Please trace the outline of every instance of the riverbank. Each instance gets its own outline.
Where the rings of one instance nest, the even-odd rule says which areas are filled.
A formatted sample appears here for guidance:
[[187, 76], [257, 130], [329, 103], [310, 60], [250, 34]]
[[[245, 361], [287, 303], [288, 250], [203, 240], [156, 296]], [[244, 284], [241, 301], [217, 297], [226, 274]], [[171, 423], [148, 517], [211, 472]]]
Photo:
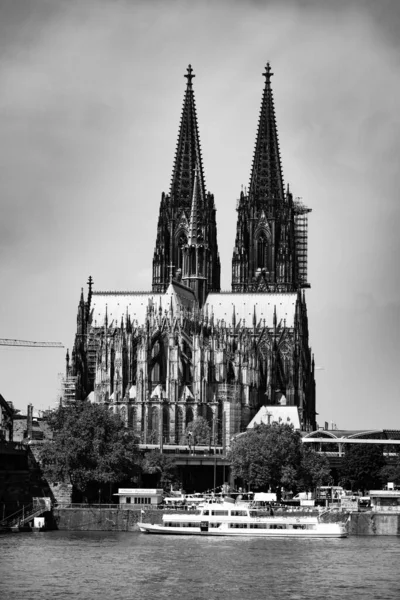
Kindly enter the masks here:
[[[53, 508], [53, 527], [61, 531], [111, 531], [132, 532], [138, 529], [137, 523], [141, 520], [154, 523], [162, 523], [162, 514], [172, 512], [168, 510], [147, 509], [144, 514], [139, 510], [132, 509], [128, 510], [123, 510], [116, 508], [88, 507], [75, 508]], [[354, 536], [379, 536], [383, 535], [400, 536], [400, 514], [364, 512], [360, 513], [333, 513], [327, 516], [327, 520], [348, 520], [347, 524], [349, 535]]]
[[53, 522], [54, 528], [63, 531], [117, 531], [126, 532], [138, 530], [137, 523], [141, 520], [146, 520], [155, 523], [162, 523], [162, 513], [169, 511], [147, 509], [144, 513], [136, 509], [123, 510], [116, 508], [89, 507], [71, 508], [59, 508], [55, 507], [53, 510]]

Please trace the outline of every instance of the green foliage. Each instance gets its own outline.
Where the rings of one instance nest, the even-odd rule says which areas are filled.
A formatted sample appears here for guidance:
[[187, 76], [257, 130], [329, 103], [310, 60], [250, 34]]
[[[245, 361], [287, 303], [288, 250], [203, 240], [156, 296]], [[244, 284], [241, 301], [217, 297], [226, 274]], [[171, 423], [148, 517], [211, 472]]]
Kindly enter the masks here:
[[271, 489], [280, 493], [281, 488], [288, 490], [300, 488], [310, 490], [330, 478], [329, 464], [326, 458], [319, 455], [312, 450], [303, 446], [300, 433], [294, 430], [293, 425], [273, 423], [269, 425], [260, 425], [240, 436], [235, 439], [229, 454], [233, 476], [242, 478], [254, 490], [264, 490]]
[[71, 482], [76, 489], [85, 494], [94, 486], [98, 488], [106, 484], [110, 485], [127, 480], [131, 481], [140, 471], [140, 460], [136, 438], [133, 433], [126, 429], [120, 417], [111, 413], [105, 406], [82, 402], [72, 406], [61, 407], [52, 414], [49, 419], [49, 424], [53, 433], [53, 439], [44, 445], [41, 454], [41, 463], [46, 478], [50, 481]]
[[377, 445], [369, 444], [347, 444], [340, 474], [341, 475], [340, 484], [354, 491], [359, 489], [366, 490], [380, 488], [381, 484], [381, 472], [385, 464], [385, 460], [382, 448]]
[[211, 432], [210, 427], [206, 419], [200, 416], [195, 419], [189, 423], [186, 429], [186, 435], [193, 445], [209, 445], [211, 437]]
[[333, 480], [330, 474], [330, 465], [327, 457], [319, 454], [310, 448], [306, 444], [302, 444], [302, 455], [299, 473], [299, 479], [297, 483], [297, 487], [307, 491], [311, 491], [322, 485], [329, 485], [333, 483]]
[[269, 425], [262, 424], [242, 435], [238, 436], [234, 441], [229, 456], [233, 476], [241, 478], [247, 482], [251, 489], [260, 490], [281, 488], [290, 489], [295, 486], [298, 467], [301, 462], [301, 438], [299, 433], [295, 431], [292, 425], [273, 423]]
[[153, 450], [146, 453], [143, 460], [142, 465], [143, 472], [152, 475], [156, 475], [158, 481], [157, 486], [163, 488], [167, 493], [173, 487], [181, 487], [181, 481], [179, 477], [178, 469], [173, 458], [161, 453], [159, 450]]
[[380, 476], [382, 483], [393, 482], [396, 486], [400, 486], [400, 453], [397, 451], [396, 459], [394, 464], [385, 465], [380, 472]]

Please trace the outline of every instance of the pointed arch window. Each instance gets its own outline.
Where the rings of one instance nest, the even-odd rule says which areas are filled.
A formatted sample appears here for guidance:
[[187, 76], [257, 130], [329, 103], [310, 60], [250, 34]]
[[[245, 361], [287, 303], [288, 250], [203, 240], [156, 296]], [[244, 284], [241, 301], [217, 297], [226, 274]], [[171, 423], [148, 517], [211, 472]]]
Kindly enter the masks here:
[[187, 244], [187, 237], [185, 233], [183, 232], [182, 231], [178, 237], [177, 249], [176, 264], [176, 269], [180, 269], [183, 270], [183, 259], [184, 261], [183, 250], [184, 248]]
[[194, 418], [193, 411], [191, 407], [189, 407], [186, 409], [186, 413], [185, 424], [187, 428], [189, 424], [193, 422]]
[[170, 425], [170, 417], [169, 408], [168, 406], [164, 406], [162, 411], [163, 419], [162, 430], [163, 428], [163, 439], [164, 443], [168, 443], [169, 441]]
[[149, 443], [158, 443], [159, 439], [159, 411], [158, 407], [152, 407], [151, 409], [149, 423], [149, 433], [148, 437], [149, 439]]
[[185, 444], [186, 442], [185, 436], [184, 433], [184, 415], [183, 408], [178, 406], [176, 414], [175, 429], [176, 442], [181, 444]]
[[199, 248], [198, 249], [198, 275], [203, 275], [204, 267], [204, 249], [205, 248], [201, 247]]
[[161, 360], [160, 351], [160, 345], [158, 341], [156, 341], [153, 347], [152, 351], [152, 355], [153, 359], [155, 359], [152, 367], [151, 378], [153, 383], [158, 383], [161, 381], [161, 377], [160, 358]]
[[264, 231], [262, 231], [259, 236], [257, 242], [257, 267], [262, 269], [268, 267], [268, 239]]
[[152, 381], [154, 384], [159, 383], [161, 379], [160, 376], [160, 366], [158, 362], [156, 362], [153, 367], [152, 372], [152, 376], [151, 374]]

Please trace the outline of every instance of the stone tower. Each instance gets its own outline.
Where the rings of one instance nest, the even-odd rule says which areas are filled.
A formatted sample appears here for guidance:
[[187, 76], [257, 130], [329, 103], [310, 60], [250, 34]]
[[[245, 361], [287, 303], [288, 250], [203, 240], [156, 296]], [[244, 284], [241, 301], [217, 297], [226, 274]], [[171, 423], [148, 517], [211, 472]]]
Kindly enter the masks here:
[[193, 86], [193, 71], [190, 65], [185, 76], [187, 80], [172, 176], [170, 191], [168, 195], [162, 194], [158, 221], [156, 242], [153, 259], [152, 292], [165, 293], [173, 275], [178, 280], [182, 278], [198, 295], [201, 306], [208, 292], [220, 290], [220, 261], [218, 251], [216, 225], [216, 212], [213, 194], [206, 192]]
[[268, 62], [264, 75], [265, 81], [248, 193], [241, 193], [237, 209], [238, 214], [236, 238], [232, 262], [232, 292], [243, 292], [266, 291], [273, 292], [290, 292], [309, 286], [307, 282], [307, 213], [311, 211], [298, 201], [294, 201], [288, 187], [285, 192], [284, 188], [271, 79], [272, 73]]

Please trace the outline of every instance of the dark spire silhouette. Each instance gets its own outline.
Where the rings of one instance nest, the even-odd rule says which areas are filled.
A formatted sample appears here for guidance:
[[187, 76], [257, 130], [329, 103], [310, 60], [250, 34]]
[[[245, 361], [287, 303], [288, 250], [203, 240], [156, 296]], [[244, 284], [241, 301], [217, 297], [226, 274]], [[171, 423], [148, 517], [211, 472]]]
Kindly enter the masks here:
[[197, 165], [199, 172], [199, 184], [201, 199], [204, 202], [205, 192], [205, 186], [200, 143], [194, 94], [192, 81], [195, 76], [190, 64], [185, 75], [187, 79], [187, 85], [184, 98], [173, 169], [170, 192], [173, 205], [179, 204], [180, 205], [186, 204], [190, 205], [192, 197], [195, 170]]
[[[201, 240], [207, 253], [205, 266], [202, 278], [206, 277], [206, 285], [202, 288], [212, 291], [220, 291], [220, 262], [218, 254], [216, 223], [216, 212], [213, 194], [206, 193], [193, 85], [194, 74], [190, 64], [185, 75], [187, 82], [181, 116], [169, 195], [162, 194], [157, 230], [157, 236], [153, 259], [153, 270], [152, 287], [153, 291], [164, 292], [174, 277], [173, 269], [175, 269], [175, 278], [184, 279], [183, 256], [188, 243], [192, 245]], [[186, 267], [186, 276], [190, 276]]]
[[273, 96], [271, 84], [271, 78], [273, 74], [269, 63], [267, 63], [265, 72], [262, 74], [265, 78], [265, 85], [262, 100], [256, 141], [253, 159], [249, 189], [249, 196], [252, 201], [269, 201], [274, 204], [284, 199], [284, 191], [278, 137]]

